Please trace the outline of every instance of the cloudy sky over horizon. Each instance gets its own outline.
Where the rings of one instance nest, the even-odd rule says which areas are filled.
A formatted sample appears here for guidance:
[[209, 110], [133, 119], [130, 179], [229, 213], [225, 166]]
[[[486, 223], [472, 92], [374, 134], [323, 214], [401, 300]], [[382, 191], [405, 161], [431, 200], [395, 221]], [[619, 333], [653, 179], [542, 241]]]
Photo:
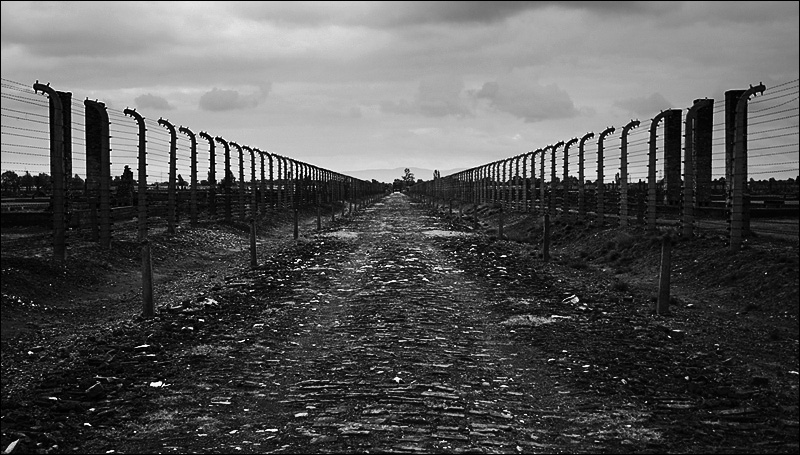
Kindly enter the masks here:
[[411, 166], [438, 169], [475, 166], [638, 119], [644, 121], [669, 108], [687, 109], [696, 98], [724, 99], [723, 92], [762, 82], [768, 87], [798, 79], [800, 18], [797, 2], [154, 2], [2, 2], [2, 78], [28, 84], [38, 80], [80, 98], [99, 99], [115, 110], [133, 106], [147, 118], [164, 117], [177, 124], [338, 171]]

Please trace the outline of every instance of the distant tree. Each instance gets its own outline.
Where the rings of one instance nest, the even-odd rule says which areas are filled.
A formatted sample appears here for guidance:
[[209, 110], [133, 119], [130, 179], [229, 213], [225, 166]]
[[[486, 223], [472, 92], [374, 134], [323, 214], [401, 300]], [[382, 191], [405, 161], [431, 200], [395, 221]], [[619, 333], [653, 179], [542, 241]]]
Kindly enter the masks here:
[[80, 176], [76, 173], [72, 178], [69, 183], [69, 185], [71, 189], [76, 191], [80, 190], [84, 190], [85, 182]]
[[34, 179], [32, 175], [27, 171], [26, 171], [24, 175], [20, 178], [20, 186], [25, 188], [27, 193], [31, 193], [31, 189], [34, 184]]
[[46, 173], [40, 173], [34, 177], [34, 185], [36, 189], [36, 194], [47, 192], [51, 188], [52, 184], [50, 175]]
[[118, 205], [133, 205], [133, 198], [134, 182], [132, 170], [126, 165], [121, 176], [117, 177], [118, 179], [116, 187], [116, 200]]
[[185, 190], [186, 186], [188, 186], [188, 183], [183, 179], [182, 175], [178, 174], [177, 179], [177, 185], [180, 190]]
[[15, 196], [18, 194], [20, 187], [20, 177], [13, 171], [9, 170], [3, 172], [1, 178], [1, 182], [3, 190], [7, 191], [11, 191]]
[[393, 191], [397, 191], [402, 192], [404, 188], [404, 182], [402, 179], [398, 178], [393, 181]]
[[409, 167], [404, 169], [404, 174], [402, 178], [402, 179], [406, 186], [413, 186], [415, 181], [415, 179], [414, 174], [410, 171]]

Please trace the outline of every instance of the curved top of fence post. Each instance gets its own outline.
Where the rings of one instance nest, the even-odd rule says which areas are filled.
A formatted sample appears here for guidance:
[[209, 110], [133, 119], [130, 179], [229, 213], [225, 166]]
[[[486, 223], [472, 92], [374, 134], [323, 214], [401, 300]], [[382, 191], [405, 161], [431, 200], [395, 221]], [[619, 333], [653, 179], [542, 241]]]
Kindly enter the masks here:
[[601, 132], [598, 138], [598, 144], [602, 144], [602, 143], [606, 137], [607, 136], [614, 133], [615, 129], [612, 125], [611, 127], [607, 127], [603, 132]]
[[579, 148], [582, 149], [584, 148], [584, 145], [587, 140], [595, 136], [593, 132], [588, 132], [580, 139], [579, 144]]
[[142, 122], [144, 121], [144, 117], [139, 114], [135, 109], [131, 109], [127, 108], [123, 111], [125, 115], [128, 115], [132, 117], [138, 121], [136, 122]]
[[630, 122], [624, 126], [621, 134], [623, 137], [627, 135], [631, 129], [632, 129], [639, 126], [640, 124], [639, 120], [631, 120], [631, 122]]
[[229, 143], [225, 139], [220, 136], [216, 136], [214, 139], [216, 140], [214, 141], [220, 142], [226, 149], [227, 151], [229, 148]]
[[176, 135], [176, 131], [174, 127], [169, 121], [162, 118], [158, 118], [158, 124], [165, 127], [169, 130], [171, 135]]
[[570, 146], [578, 142], [580, 140], [576, 137], [566, 142], [564, 150], [565, 153], [567, 153]]

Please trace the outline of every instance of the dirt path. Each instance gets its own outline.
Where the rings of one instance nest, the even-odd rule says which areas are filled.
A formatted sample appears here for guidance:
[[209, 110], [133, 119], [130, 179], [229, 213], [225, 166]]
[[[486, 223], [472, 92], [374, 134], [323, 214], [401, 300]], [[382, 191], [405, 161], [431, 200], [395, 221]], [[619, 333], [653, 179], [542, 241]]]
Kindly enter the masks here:
[[[450, 229], [447, 221], [396, 192], [342, 225], [263, 252], [257, 268], [234, 267], [211, 283], [196, 283], [196, 293], [161, 311], [154, 320], [119, 324], [81, 339], [66, 340], [56, 354], [65, 360], [42, 376], [29, 398], [4, 402], [4, 438], [22, 437], [33, 451], [109, 453], [264, 452], [292, 453], [569, 452], [613, 452], [640, 453], [732, 451], [791, 452], [797, 449], [796, 388], [775, 390], [775, 384], [754, 384], [746, 365], [692, 333], [671, 330], [666, 323], [630, 310], [634, 297], [617, 299], [588, 281], [584, 290], [566, 274], [531, 260], [526, 247]], [[581, 299], [563, 299], [580, 288]]]
[[[126, 449], [145, 452], [166, 451], [324, 452], [553, 451], [561, 447], [587, 450], [629, 446], [650, 440], [649, 430], [640, 429], [635, 410], [628, 410], [624, 419], [579, 410], [585, 401], [561, 385], [545, 367], [548, 355], [515, 342], [493, 308], [498, 293], [456, 265], [457, 252], [443, 247], [449, 237], [470, 235], [447, 230], [440, 218], [431, 217], [401, 194], [395, 194], [376, 205], [344, 229], [321, 234], [299, 247], [301, 257], [277, 256], [253, 272], [242, 274], [206, 297], [202, 318], [195, 307], [178, 310], [181, 321], [161, 324], [134, 358], [139, 377], [136, 396], [123, 399], [127, 405], [138, 403], [125, 417], [137, 423], [106, 432], [109, 443], [85, 448], [89, 450], [113, 450], [121, 432], [127, 435]], [[149, 354], [156, 364], [142, 364]]]

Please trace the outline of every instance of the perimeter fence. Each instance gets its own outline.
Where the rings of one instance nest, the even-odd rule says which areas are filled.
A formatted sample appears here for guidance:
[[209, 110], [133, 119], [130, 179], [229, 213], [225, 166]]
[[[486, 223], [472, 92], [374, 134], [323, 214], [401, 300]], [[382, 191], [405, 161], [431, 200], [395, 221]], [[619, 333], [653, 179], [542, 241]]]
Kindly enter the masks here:
[[281, 212], [294, 212], [297, 239], [297, 213], [301, 207], [316, 207], [318, 229], [322, 210], [329, 210], [333, 219], [340, 206], [344, 215], [385, 192], [384, 185], [376, 181], [368, 182], [204, 131], [196, 131], [163, 118], [147, 118], [135, 110], [114, 108], [96, 100], [77, 101], [71, 92], [62, 92], [41, 83], [26, 84], [2, 78], [2, 225], [38, 223], [53, 226], [53, 257], [63, 262], [66, 251], [65, 238], [69, 229], [87, 229], [104, 248], [110, 245], [115, 223], [137, 217], [139, 241], [147, 241], [148, 217], [167, 218], [167, 233], [174, 233], [179, 216], [188, 218], [193, 227], [201, 218], [229, 222], [249, 222]]
[[695, 100], [685, 113], [680, 108], [660, 111], [648, 122], [633, 120], [620, 127], [609, 127], [597, 133], [591, 132], [512, 157], [499, 160], [442, 177], [434, 172], [434, 179], [411, 187], [409, 191], [417, 198], [436, 204], [473, 208], [476, 215], [478, 205], [490, 205], [500, 210], [545, 215], [565, 221], [616, 223], [621, 228], [638, 224], [655, 231], [658, 225], [675, 226], [683, 236], [693, 236], [702, 230], [727, 232], [730, 248], [735, 251], [749, 235], [775, 236], [798, 242], [800, 210], [797, 199], [800, 192], [798, 113], [798, 79], [768, 88], [761, 84], [744, 89], [726, 91], [723, 103], [706, 98]]

